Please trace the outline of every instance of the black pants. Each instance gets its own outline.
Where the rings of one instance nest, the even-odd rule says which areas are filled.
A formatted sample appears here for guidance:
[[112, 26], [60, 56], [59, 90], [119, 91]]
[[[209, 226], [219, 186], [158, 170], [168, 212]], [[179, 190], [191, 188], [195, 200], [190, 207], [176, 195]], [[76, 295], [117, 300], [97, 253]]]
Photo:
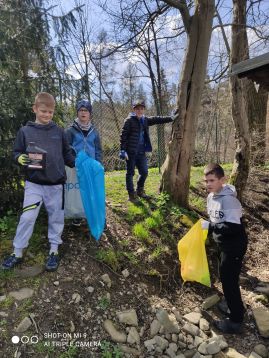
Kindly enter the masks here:
[[134, 188], [133, 179], [135, 172], [135, 167], [137, 167], [138, 168], [139, 176], [137, 183], [137, 188], [139, 189], [143, 189], [144, 187], [145, 182], [148, 175], [148, 169], [147, 158], [145, 153], [139, 153], [135, 155], [129, 155], [129, 159], [126, 161], [127, 165], [126, 182], [126, 188], [129, 193], [133, 193], [134, 192]]
[[239, 276], [241, 271], [242, 265], [242, 261], [246, 251], [247, 247], [247, 243], [242, 243], [242, 246], [236, 250], [232, 252], [228, 251], [223, 251], [219, 248], [219, 268], [220, 278], [222, 285], [224, 295], [231, 313], [229, 318], [234, 322], [238, 323], [243, 321], [244, 313], [245, 310], [243, 304], [240, 291], [239, 282]]

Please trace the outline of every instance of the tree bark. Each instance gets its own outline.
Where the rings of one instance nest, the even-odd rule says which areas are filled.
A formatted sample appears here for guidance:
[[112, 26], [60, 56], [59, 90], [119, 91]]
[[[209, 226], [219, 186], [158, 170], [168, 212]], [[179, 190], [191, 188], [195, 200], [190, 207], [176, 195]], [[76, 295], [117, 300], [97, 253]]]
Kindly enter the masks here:
[[[247, 93], [246, 91], [247, 79], [240, 79], [236, 76], [230, 76], [230, 85], [232, 96], [232, 118], [234, 122], [235, 130], [235, 136], [236, 150], [234, 159], [233, 168], [230, 178], [230, 182], [235, 185], [238, 194], [238, 198], [242, 200], [242, 195], [247, 182], [249, 171], [250, 145], [249, 147], [249, 126], [247, 113], [246, 100]], [[230, 60], [231, 66], [241, 61], [245, 60], [248, 56], [248, 45], [246, 29], [246, 0], [233, 0], [233, 15], [232, 34], [231, 55]]]
[[168, 150], [168, 154], [162, 169], [163, 174], [162, 177], [161, 190], [169, 193], [174, 201], [180, 205], [186, 207], [188, 206], [188, 199], [191, 167], [195, 141], [197, 122], [199, 112], [201, 96], [204, 84], [212, 28], [212, 24], [215, 7], [214, 0], [197, 0], [195, 12], [191, 18], [188, 36], [188, 44], [185, 57], [178, 96], [176, 118], [173, 124], [171, 139]]

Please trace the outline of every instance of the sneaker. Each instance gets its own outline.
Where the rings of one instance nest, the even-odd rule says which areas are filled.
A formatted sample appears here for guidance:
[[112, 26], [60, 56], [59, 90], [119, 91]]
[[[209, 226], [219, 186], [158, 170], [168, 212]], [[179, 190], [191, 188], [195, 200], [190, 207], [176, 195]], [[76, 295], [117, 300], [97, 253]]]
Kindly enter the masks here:
[[129, 192], [129, 201], [133, 203], [137, 203], [138, 201], [138, 197], [136, 193], [134, 192]]
[[51, 253], [48, 258], [45, 268], [47, 269], [45, 270], [51, 272], [56, 271], [59, 265], [59, 255], [54, 253]]
[[234, 322], [227, 318], [228, 319], [218, 321], [214, 321], [214, 325], [217, 329], [223, 333], [232, 334], [240, 334], [242, 331], [242, 323], [238, 323]]
[[231, 312], [230, 311], [228, 307], [227, 303], [225, 299], [224, 299], [217, 304], [217, 308], [218, 308], [220, 312], [228, 317], [229, 317]]
[[149, 198], [149, 196], [145, 194], [145, 192], [143, 188], [137, 188], [137, 194], [140, 198], [147, 199]]
[[82, 219], [80, 218], [76, 219], [73, 219], [72, 224], [73, 226], [80, 227], [82, 224]]
[[22, 262], [22, 258], [20, 257], [16, 257], [14, 253], [4, 260], [4, 261], [1, 267], [4, 270], [8, 270], [13, 268], [18, 265]]

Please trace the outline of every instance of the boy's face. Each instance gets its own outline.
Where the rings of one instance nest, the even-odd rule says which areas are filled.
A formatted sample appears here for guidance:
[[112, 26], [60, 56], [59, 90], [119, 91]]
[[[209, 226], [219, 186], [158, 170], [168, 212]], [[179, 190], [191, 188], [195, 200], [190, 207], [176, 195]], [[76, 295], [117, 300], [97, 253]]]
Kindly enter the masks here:
[[83, 107], [82, 108], [81, 107], [77, 113], [78, 115], [78, 119], [79, 119], [81, 123], [86, 124], [88, 124], [91, 118], [91, 115], [87, 108]]
[[140, 118], [144, 115], [145, 109], [145, 107], [143, 106], [137, 106], [133, 109], [137, 117]]
[[225, 183], [225, 177], [218, 178], [215, 174], [209, 174], [205, 176], [204, 175], [204, 180], [206, 187], [207, 191], [210, 193], [217, 193], [221, 191], [224, 183]]
[[50, 106], [43, 104], [33, 105], [33, 110], [36, 115], [36, 122], [43, 125], [47, 124], [52, 120], [54, 112], [55, 107], [54, 106]]

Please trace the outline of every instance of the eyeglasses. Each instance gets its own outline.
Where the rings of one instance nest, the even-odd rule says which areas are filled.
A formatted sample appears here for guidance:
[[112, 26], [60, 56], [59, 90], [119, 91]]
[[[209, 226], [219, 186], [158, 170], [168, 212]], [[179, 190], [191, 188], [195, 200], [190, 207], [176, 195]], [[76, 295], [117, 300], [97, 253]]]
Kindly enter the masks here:
[[80, 109], [79, 112], [89, 112], [88, 109]]

